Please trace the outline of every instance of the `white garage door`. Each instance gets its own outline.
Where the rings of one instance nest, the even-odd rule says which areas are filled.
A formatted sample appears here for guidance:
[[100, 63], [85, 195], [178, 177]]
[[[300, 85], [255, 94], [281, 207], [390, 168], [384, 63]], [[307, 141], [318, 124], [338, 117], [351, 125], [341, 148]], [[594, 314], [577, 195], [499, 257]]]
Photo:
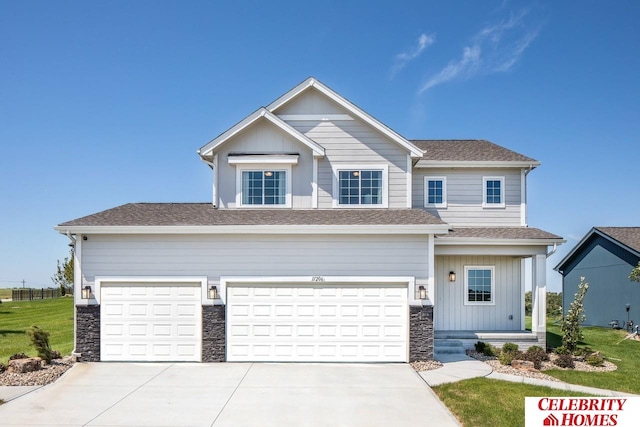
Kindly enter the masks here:
[[101, 361], [201, 361], [201, 289], [198, 283], [105, 283], [101, 287]]
[[408, 313], [406, 285], [402, 286], [368, 284], [348, 285], [268, 285], [230, 285], [227, 291], [227, 361], [315, 361], [368, 362], [405, 362], [407, 358]]

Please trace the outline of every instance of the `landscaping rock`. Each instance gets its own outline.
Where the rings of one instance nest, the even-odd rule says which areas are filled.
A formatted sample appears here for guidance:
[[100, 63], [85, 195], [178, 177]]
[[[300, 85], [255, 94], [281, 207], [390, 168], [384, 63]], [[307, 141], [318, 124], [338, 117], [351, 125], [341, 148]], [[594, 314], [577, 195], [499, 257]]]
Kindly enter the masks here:
[[38, 357], [33, 357], [31, 358], [27, 358], [10, 360], [9, 362], [7, 371], [10, 373], [24, 373], [37, 371], [42, 368], [42, 359]]
[[538, 370], [534, 368], [534, 363], [530, 361], [518, 360], [514, 360], [510, 363], [513, 368], [525, 371], [533, 372], [537, 372]]

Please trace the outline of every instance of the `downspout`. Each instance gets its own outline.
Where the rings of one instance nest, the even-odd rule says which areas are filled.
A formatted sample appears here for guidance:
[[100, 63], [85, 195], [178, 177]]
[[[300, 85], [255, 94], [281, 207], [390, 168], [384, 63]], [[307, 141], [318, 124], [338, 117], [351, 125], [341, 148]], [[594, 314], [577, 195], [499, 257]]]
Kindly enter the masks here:
[[554, 243], [553, 248], [551, 251], [546, 254], [546, 258], [548, 258], [554, 254], [557, 250], [557, 243]]
[[523, 212], [521, 213], [522, 217], [522, 226], [528, 226], [527, 215], [527, 177], [529, 173], [533, 170], [533, 165], [530, 164], [528, 169], [523, 169], [524, 175], [522, 185], [522, 189], [521, 189], [523, 193], [521, 197], [522, 197], [523, 206], [522, 207]]

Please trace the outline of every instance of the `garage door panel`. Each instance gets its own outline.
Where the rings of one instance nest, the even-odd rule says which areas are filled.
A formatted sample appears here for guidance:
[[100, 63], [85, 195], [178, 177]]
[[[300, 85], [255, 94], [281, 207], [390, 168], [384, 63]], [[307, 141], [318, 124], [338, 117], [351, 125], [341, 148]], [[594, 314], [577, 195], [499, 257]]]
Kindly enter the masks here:
[[201, 357], [201, 316], [200, 285], [195, 283], [175, 284], [137, 283], [133, 284], [103, 284], [101, 291], [101, 360], [108, 361], [199, 361]]
[[227, 361], [406, 361], [407, 356], [408, 314], [406, 286], [360, 284], [356, 285], [271, 285], [257, 285], [229, 286], [227, 293]]

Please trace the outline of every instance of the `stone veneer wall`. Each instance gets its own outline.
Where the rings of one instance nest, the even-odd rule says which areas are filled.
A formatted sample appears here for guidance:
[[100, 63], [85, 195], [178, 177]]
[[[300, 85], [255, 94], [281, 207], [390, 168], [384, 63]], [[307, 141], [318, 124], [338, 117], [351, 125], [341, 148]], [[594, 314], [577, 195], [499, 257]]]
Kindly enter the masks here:
[[409, 327], [410, 331], [409, 338], [409, 362], [420, 361], [433, 360], [434, 352], [434, 339], [433, 316], [433, 306], [410, 306], [410, 316]]
[[224, 362], [226, 358], [226, 306], [222, 305], [207, 305], [202, 307], [202, 362]]
[[85, 362], [96, 362], [100, 360], [100, 305], [94, 305], [88, 306], [82, 305], [76, 305], [76, 346], [75, 351], [81, 354], [79, 360]]

